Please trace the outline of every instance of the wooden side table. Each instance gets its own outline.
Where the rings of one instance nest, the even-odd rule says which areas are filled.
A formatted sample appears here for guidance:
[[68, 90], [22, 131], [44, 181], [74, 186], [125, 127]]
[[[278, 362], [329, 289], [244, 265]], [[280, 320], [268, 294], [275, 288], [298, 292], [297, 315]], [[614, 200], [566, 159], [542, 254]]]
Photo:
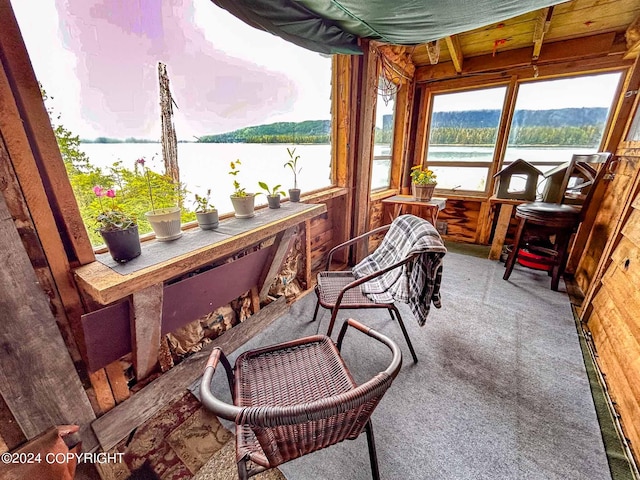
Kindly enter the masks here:
[[396, 195], [382, 200], [382, 204], [388, 204], [391, 208], [389, 212], [390, 217], [390, 221], [392, 221], [403, 213], [404, 206], [418, 206], [424, 208], [427, 213], [426, 219], [435, 227], [439, 211], [444, 209], [446, 206], [446, 198], [433, 198], [428, 201], [417, 200], [412, 195]]

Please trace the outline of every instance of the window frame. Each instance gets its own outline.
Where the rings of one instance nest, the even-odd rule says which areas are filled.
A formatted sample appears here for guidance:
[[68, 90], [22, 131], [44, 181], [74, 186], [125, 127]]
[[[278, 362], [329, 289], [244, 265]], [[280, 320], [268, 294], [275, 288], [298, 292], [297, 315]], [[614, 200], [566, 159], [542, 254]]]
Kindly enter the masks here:
[[[469, 167], [486, 166], [490, 162], [429, 162], [427, 159], [433, 111], [433, 97], [438, 94], [455, 93], [465, 91], [480, 90], [497, 86], [507, 85], [507, 91], [505, 95], [493, 159], [490, 165], [485, 190], [481, 191], [436, 188], [437, 195], [451, 197], [489, 198], [494, 192], [496, 180], [494, 176], [505, 164], [504, 160], [520, 85], [527, 83], [547, 81], [566, 78], [572, 78], [619, 72], [620, 76], [618, 87], [612, 98], [612, 103], [599, 147], [599, 151], [603, 151], [608, 143], [614, 120], [616, 116], [616, 104], [620, 96], [628, 71], [627, 67], [617, 66], [586, 71], [575, 71], [538, 76], [527, 74], [522, 75], [514, 74], [508, 79], [498, 76], [492, 81], [482, 75], [475, 79], [467, 77], [458, 79], [422, 84], [425, 94], [425, 100], [421, 108], [421, 113], [424, 117], [424, 123], [418, 127], [423, 135], [423, 151], [417, 153], [415, 160], [427, 168], [433, 166]], [[537, 162], [541, 164], [546, 162]]]

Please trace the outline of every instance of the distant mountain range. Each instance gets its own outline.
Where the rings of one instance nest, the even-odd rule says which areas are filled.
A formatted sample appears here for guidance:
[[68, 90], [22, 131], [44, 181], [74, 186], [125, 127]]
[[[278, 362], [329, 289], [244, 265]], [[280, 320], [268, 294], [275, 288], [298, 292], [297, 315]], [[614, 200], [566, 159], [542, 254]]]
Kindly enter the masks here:
[[206, 143], [329, 143], [330, 139], [330, 132], [331, 124], [330, 120], [310, 120], [301, 122], [280, 122], [271, 124], [248, 127], [226, 133], [214, 135], [208, 135], [199, 137], [199, 142]]
[[[512, 129], [512, 135], [517, 131], [519, 138], [514, 143], [569, 144], [588, 144], [599, 141], [602, 126], [606, 122], [608, 108], [570, 108], [539, 110], [519, 110], [515, 112], [513, 123], [518, 129]], [[309, 120], [300, 122], [281, 122], [248, 127], [221, 134], [200, 136], [197, 141], [201, 143], [290, 143], [325, 144], [330, 142], [331, 120]], [[479, 144], [492, 143], [492, 139], [501, 116], [501, 110], [471, 110], [467, 111], [437, 112], [433, 114], [432, 131], [432, 143], [453, 144]], [[376, 143], [390, 143], [392, 135], [393, 115], [384, 115], [382, 129], [376, 128]], [[129, 138], [124, 140], [102, 137], [91, 140], [81, 140], [88, 143], [153, 143], [158, 141]]]
[[[517, 110], [514, 115], [514, 124], [518, 126], [535, 127], [578, 127], [598, 125], [606, 121], [608, 108], [564, 108], [562, 109], [538, 110]], [[480, 128], [495, 127], [499, 123], [501, 110], [474, 110], [470, 111], [436, 112], [433, 116], [432, 128], [452, 127], [467, 128]]]

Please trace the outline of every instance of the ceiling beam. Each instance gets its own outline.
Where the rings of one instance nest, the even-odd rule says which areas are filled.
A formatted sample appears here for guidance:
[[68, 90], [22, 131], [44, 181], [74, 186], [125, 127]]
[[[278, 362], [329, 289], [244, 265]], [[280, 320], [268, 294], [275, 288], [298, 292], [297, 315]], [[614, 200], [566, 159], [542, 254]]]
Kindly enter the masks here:
[[445, 37], [446, 43], [455, 69], [457, 73], [462, 73], [463, 55], [458, 35], [453, 35]]
[[539, 10], [536, 20], [533, 38], [533, 43], [534, 45], [532, 58], [534, 61], [539, 58], [545, 33], [546, 34], [549, 29], [554, 8], [553, 6]]
[[[601, 60], [591, 63], [595, 64], [602, 63], [609, 65], [626, 65], [621, 57], [625, 51], [624, 43], [615, 43], [616, 37], [615, 32], [595, 35], [590, 37], [547, 43], [537, 63], [538, 66], [560, 63], [578, 60], [584, 65], [588, 64], [587, 59], [608, 58], [608, 63]], [[512, 68], [532, 66], [531, 47], [524, 48], [506, 51], [494, 58], [491, 54], [466, 58], [462, 75], [468, 75], [490, 72], [503, 72]], [[460, 74], [456, 72], [451, 62], [444, 62], [437, 65], [422, 66], [417, 68], [414, 79], [417, 83], [448, 79], [459, 78]], [[579, 64], [576, 69], [581, 69]], [[627, 61], [628, 65], [633, 62]]]

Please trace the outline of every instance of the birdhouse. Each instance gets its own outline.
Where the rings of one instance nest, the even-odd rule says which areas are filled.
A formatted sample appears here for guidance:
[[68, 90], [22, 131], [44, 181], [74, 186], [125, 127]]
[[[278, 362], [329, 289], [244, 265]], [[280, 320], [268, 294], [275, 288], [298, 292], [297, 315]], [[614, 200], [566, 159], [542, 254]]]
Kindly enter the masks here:
[[517, 159], [493, 176], [499, 179], [497, 198], [525, 200], [534, 201], [536, 197], [536, 190], [538, 179], [542, 172], [526, 161], [522, 159]]
[[[586, 162], [566, 162], [549, 171], [544, 174], [546, 180], [543, 195], [543, 202], [554, 203], [580, 204], [594, 179], [597, 171]], [[572, 171], [566, 173], [570, 167]]]

